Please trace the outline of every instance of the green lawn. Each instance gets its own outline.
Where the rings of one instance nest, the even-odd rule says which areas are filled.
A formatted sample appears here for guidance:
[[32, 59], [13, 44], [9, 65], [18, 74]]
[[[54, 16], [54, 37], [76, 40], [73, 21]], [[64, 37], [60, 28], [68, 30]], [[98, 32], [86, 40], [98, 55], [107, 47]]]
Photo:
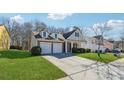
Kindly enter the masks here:
[[40, 56], [31, 56], [31, 54], [29, 52], [16, 50], [7, 50], [9, 51], [2, 50], [4, 51], [0, 51], [0, 80], [52, 80], [64, 77], [65, 75], [66, 77], [66, 74], [55, 66], [42, 57]]
[[[116, 57], [111, 53], [101, 54], [101, 57], [102, 59], [99, 58], [97, 54], [98, 53], [84, 53], [80, 54], [76, 54], [77, 56], [89, 59], [98, 61], [106, 63], [108, 63], [116, 60], [120, 58]], [[124, 57], [123, 55], [121, 58]]]

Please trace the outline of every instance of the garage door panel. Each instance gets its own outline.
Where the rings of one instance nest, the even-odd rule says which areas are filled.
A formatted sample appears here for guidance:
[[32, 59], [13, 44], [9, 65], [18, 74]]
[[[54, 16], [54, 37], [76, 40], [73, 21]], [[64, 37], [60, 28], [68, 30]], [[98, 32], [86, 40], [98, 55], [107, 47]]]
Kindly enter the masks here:
[[62, 43], [53, 43], [53, 53], [62, 53]]
[[52, 53], [51, 49], [52, 47], [51, 46], [52, 44], [51, 43], [43, 42], [39, 44], [41, 45], [40, 46], [42, 49], [42, 54], [51, 54]]

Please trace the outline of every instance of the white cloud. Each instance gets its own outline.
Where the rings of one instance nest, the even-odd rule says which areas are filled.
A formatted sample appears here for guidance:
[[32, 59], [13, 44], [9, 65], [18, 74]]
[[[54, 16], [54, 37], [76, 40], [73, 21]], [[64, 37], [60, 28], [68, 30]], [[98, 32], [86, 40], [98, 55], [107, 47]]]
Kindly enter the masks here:
[[20, 15], [15, 15], [17, 16], [10, 17], [10, 21], [12, 22], [16, 22], [20, 23], [24, 22], [24, 20], [22, 16]]
[[124, 20], [109, 20], [103, 23], [97, 23], [93, 25], [90, 31], [93, 31], [97, 33], [97, 35], [101, 35], [103, 31], [107, 31], [103, 34], [107, 36], [104, 38], [108, 38], [119, 39], [120, 32], [121, 33], [124, 29]]
[[66, 18], [67, 17], [72, 15], [72, 13], [49, 13], [47, 17], [48, 18], [54, 20], [62, 20]]
[[94, 24], [92, 28], [97, 31], [103, 30], [110, 31], [108, 30], [119, 29], [124, 29], [124, 20], [109, 20], [106, 22], [102, 23], [98, 23]]
[[124, 27], [124, 20], [110, 20], [107, 22], [107, 26], [112, 28], [123, 27]]

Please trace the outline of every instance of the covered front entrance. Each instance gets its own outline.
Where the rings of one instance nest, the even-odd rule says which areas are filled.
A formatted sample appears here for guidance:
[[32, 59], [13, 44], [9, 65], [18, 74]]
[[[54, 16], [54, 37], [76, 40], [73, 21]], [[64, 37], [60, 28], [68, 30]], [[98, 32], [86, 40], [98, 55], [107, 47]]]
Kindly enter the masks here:
[[81, 48], [81, 42], [71, 41], [66, 41], [65, 44], [65, 53], [69, 53], [72, 52], [72, 48]]

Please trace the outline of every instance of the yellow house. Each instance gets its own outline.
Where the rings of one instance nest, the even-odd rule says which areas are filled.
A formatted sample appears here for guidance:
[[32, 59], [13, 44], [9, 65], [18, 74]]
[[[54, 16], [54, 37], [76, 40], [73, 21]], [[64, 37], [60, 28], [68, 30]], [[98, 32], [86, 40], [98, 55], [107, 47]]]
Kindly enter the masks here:
[[10, 37], [9, 33], [7, 29], [4, 25], [0, 25], [0, 49], [9, 49], [10, 47]]

